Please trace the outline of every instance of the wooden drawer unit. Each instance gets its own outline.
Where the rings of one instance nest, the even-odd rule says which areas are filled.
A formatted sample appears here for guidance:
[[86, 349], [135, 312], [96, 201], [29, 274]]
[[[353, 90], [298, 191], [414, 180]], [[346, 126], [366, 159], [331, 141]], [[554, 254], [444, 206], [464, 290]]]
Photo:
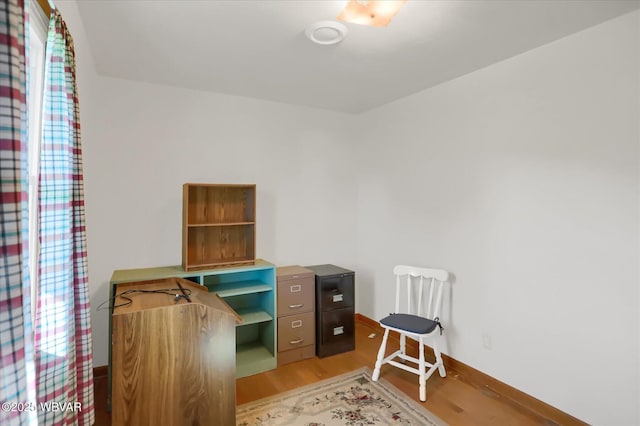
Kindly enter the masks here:
[[305, 267], [315, 272], [316, 316], [316, 353], [320, 358], [348, 351], [355, 349], [355, 322], [354, 318], [355, 310], [355, 272], [333, 265], [328, 264]]
[[315, 283], [314, 272], [300, 266], [287, 266], [277, 268], [276, 272], [277, 278], [278, 354], [278, 366], [315, 356], [316, 335], [315, 318]]

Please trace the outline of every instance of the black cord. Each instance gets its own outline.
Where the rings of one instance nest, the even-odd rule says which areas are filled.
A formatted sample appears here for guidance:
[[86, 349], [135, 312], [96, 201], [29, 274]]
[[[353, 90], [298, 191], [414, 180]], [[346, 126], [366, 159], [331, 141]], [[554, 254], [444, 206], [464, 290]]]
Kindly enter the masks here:
[[[114, 309], [116, 308], [130, 305], [132, 303], [132, 299], [126, 296], [127, 295], [138, 293], [157, 293], [166, 294], [174, 297], [174, 301], [178, 301], [182, 297], [190, 301], [188, 296], [191, 294], [191, 289], [177, 288], [169, 288], [165, 289], [148, 290], [140, 289], [134, 289], [125, 291], [101, 303], [96, 309], [97, 310], [107, 309], [103, 306], [108, 303], [109, 303], [108, 309]], [[116, 305], [112, 304], [118, 297], [126, 300], [126, 302], [122, 303]], [[177, 294], [176, 291], [183, 293], [181, 295]]]
[[177, 302], [181, 297], [185, 298], [189, 303], [192, 303], [190, 296], [190, 292], [187, 292], [188, 289], [186, 289], [181, 285], [179, 281], [176, 281], [177, 284], [182, 294], [180, 295], [176, 295], [174, 300]]

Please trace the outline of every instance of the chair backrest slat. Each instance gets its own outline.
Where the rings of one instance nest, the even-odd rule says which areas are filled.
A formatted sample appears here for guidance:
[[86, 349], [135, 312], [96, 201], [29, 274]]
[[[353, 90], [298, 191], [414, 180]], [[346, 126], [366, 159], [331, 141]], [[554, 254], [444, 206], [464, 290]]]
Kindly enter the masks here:
[[440, 311], [442, 303], [443, 292], [444, 282], [440, 282], [442, 283], [439, 285], [438, 292], [436, 302], [434, 305], [434, 312], [432, 317], [430, 318], [435, 318], [440, 316]]
[[397, 313], [400, 312], [400, 296], [401, 288], [400, 275], [396, 275], [396, 294], [395, 307], [395, 311], [393, 311]]
[[[402, 265], [398, 265], [393, 269], [396, 276], [396, 313], [405, 313], [418, 315], [433, 319], [439, 316], [442, 302], [444, 285], [448, 280], [449, 272], [438, 269], [421, 268]], [[406, 297], [407, 305], [403, 307], [400, 306], [401, 292], [406, 291]], [[417, 281], [418, 289], [414, 284], [414, 280]]]
[[407, 284], [408, 288], [407, 295], [407, 312], [409, 313], [413, 313], [412, 307], [413, 308], [411, 297], [414, 290], [413, 289], [413, 283], [411, 279], [411, 275], [407, 275]]
[[420, 274], [420, 284], [419, 293], [417, 301], [417, 311], [416, 315], [422, 315], [422, 303], [420, 303], [423, 299], [424, 280], [424, 276]]
[[431, 317], [432, 315], [434, 292], [436, 286], [435, 279], [436, 278], [432, 277], [429, 286], [429, 297], [427, 303], [427, 317]]

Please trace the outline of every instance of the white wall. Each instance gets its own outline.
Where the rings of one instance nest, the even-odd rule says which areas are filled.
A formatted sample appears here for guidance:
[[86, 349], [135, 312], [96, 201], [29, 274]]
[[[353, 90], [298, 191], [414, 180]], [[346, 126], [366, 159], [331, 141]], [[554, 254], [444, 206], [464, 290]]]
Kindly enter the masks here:
[[[87, 230], [95, 366], [106, 365], [108, 353], [108, 310], [96, 310], [108, 297], [108, 282], [115, 269], [181, 264], [182, 184], [188, 182], [232, 183], [257, 183], [257, 256], [279, 265], [333, 263], [350, 267], [355, 256], [355, 179], [350, 158], [350, 115], [236, 97], [100, 77], [88, 66], [78, 70], [83, 139]], [[76, 41], [77, 56], [86, 58], [91, 56], [75, 2], [63, 2], [59, 6]]]
[[[390, 310], [392, 265], [402, 263], [445, 268], [456, 276], [450, 292], [446, 352], [459, 360], [592, 424], [621, 425], [640, 424], [638, 409], [639, 274], [638, 270], [639, 134], [639, 11], [603, 24], [359, 116], [370, 132], [360, 141], [361, 165], [358, 176], [359, 204], [357, 232], [359, 287], [372, 286], [376, 291], [359, 293], [360, 311], [377, 319]], [[492, 350], [483, 349], [483, 333], [491, 336]]]
[[[88, 230], [93, 306], [106, 299], [109, 278], [115, 269], [181, 264], [182, 184], [186, 182], [257, 183], [257, 256], [280, 265], [329, 263], [348, 264], [354, 255], [355, 217], [355, 182], [347, 155], [348, 117], [338, 114], [234, 97], [103, 78], [95, 104], [94, 139], [85, 142], [85, 168]], [[101, 347], [106, 351], [107, 311], [93, 314], [96, 365], [106, 364]]]
[[[357, 311], [376, 319], [388, 312], [389, 276], [394, 263], [409, 263], [447, 268], [456, 276], [449, 297], [446, 353], [590, 423], [613, 425], [639, 424], [638, 403], [640, 312], [639, 275], [639, 117], [638, 11], [357, 117], [259, 101], [97, 77], [75, 2], [58, 1], [76, 42], [85, 164], [89, 258], [95, 366], [107, 363], [107, 312], [95, 310], [107, 297], [108, 280], [114, 269], [180, 263], [181, 184], [187, 181], [258, 183], [258, 255], [276, 263], [336, 263], [355, 269], [358, 275]], [[491, 336], [493, 350], [482, 349], [482, 334]], [[597, 365], [610, 357], [611, 366]]]

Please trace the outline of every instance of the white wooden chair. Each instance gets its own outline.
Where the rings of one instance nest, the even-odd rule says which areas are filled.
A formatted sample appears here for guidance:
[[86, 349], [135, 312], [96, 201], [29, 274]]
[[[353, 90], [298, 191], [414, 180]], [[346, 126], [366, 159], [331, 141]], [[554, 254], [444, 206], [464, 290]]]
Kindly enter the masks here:
[[[444, 285], [449, 280], [449, 272], [438, 269], [431, 269], [400, 265], [395, 267], [393, 271], [396, 278], [396, 288], [395, 311], [378, 322], [385, 330], [378, 354], [372, 378], [376, 382], [380, 375], [380, 369], [383, 364], [389, 364], [418, 375], [419, 383], [420, 401], [426, 401], [426, 380], [438, 369], [440, 376], [445, 377], [446, 373], [436, 339], [441, 335], [443, 330], [440, 319]], [[385, 358], [387, 340], [390, 330], [400, 333], [400, 348]], [[406, 340], [407, 336], [419, 343], [419, 359], [406, 354]], [[424, 345], [427, 340], [431, 343], [435, 354], [435, 363], [425, 362]], [[406, 361], [416, 364], [418, 368], [405, 364]], [[406, 304], [401, 302], [401, 298], [406, 300]], [[402, 362], [395, 361], [398, 357]]]

